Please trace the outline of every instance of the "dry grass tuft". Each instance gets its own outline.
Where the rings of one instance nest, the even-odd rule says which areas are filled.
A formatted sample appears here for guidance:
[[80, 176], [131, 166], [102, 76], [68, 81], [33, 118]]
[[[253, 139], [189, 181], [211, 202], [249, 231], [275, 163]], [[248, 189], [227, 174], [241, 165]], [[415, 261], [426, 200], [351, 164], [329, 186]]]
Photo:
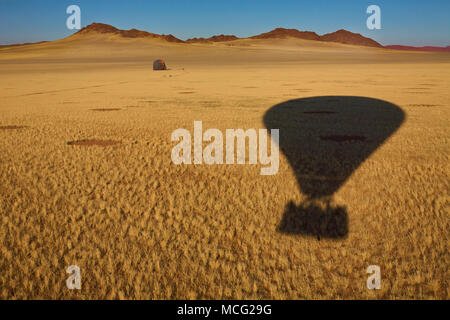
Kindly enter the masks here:
[[439, 105], [429, 104], [410, 104], [407, 106], [416, 107], [435, 107]]
[[26, 128], [27, 126], [10, 125], [9, 125], [5, 126], [0, 126], [0, 130], [14, 130]]
[[101, 146], [103, 147], [108, 146], [112, 146], [117, 145], [121, 142], [109, 140], [86, 139], [84, 139], [84, 140], [80, 140], [72, 141], [67, 142], [68, 145], [81, 146]]
[[91, 109], [92, 111], [101, 112], [117, 111], [121, 110], [121, 108], [97, 108], [95, 109]]

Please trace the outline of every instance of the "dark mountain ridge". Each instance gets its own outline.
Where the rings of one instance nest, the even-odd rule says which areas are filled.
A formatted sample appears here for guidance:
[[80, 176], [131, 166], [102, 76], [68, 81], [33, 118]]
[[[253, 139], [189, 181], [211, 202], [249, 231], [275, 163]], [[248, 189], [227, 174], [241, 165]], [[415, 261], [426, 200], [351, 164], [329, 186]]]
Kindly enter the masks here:
[[[444, 47], [435, 47], [431, 46], [419, 47], [395, 45], [384, 46], [372, 39], [365, 37], [360, 34], [355, 33], [342, 29], [335, 32], [326, 34], [321, 36], [314, 32], [310, 31], [302, 31], [295, 29], [277, 28], [268, 32], [253, 36], [243, 39], [280, 39], [293, 38], [316, 41], [342, 43], [342, 44], [383, 48], [398, 50], [418, 51], [441, 52], [450, 52], [450, 46]], [[126, 38], [148, 38], [161, 39], [169, 42], [178, 43], [207, 43], [232, 41], [242, 39], [234, 35], [217, 35], [207, 38], [192, 38], [184, 41], [170, 34], [168, 35], [152, 33], [135, 29], [126, 30], [122, 30], [110, 25], [102, 23], [93, 23], [78, 31], [73, 35], [96, 34], [114, 34]], [[10, 46], [17, 46], [15, 45], [7, 45]]]

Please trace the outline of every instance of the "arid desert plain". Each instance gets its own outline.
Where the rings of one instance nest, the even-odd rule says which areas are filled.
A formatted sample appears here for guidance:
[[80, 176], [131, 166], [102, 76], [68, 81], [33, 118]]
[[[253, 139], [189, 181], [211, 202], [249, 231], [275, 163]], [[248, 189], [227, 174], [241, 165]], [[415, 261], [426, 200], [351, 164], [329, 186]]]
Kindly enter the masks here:
[[[450, 54], [400, 51], [297, 39], [248, 39], [211, 43], [174, 43], [159, 39], [132, 39], [106, 34], [78, 35], [48, 43], [0, 48], [0, 298], [128, 299], [351, 299], [450, 298], [449, 280], [450, 82]], [[269, 124], [280, 125], [280, 144], [291, 138], [291, 143], [280, 149], [279, 172], [274, 175], [260, 175], [260, 164], [176, 165], [171, 161], [171, 133], [179, 127], [192, 131], [195, 120], [202, 121], [204, 129], [264, 129]], [[335, 181], [336, 175], [316, 167], [318, 162], [339, 171], [339, 165], [346, 166], [346, 150], [368, 146], [377, 141], [357, 162], [349, 152], [349, 167], [327, 203], [346, 216], [334, 233], [307, 209], [325, 216], [335, 211], [309, 203], [312, 190], [323, 181]], [[81, 290], [68, 290], [66, 267], [77, 264], [81, 270]], [[369, 290], [366, 285], [369, 265], [381, 266], [381, 290]], [[331, 134], [366, 134], [360, 139], [342, 141], [317, 137], [314, 130]], [[284, 215], [291, 207], [314, 225], [309, 226]], [[152, 65], [154, 59], [164, 59], [170, 70], [153, 72]], [[307, 104], [312, 111], [294, 114], [296, 105]], [[287, 110], [283, 116], [269, 110]], [[290, 146], [298, 148], [298, 153], [289, 153]], [[374, 124], [383, 136], [370, 129]], [[382, 110], [397, 110], [392, 116]]]

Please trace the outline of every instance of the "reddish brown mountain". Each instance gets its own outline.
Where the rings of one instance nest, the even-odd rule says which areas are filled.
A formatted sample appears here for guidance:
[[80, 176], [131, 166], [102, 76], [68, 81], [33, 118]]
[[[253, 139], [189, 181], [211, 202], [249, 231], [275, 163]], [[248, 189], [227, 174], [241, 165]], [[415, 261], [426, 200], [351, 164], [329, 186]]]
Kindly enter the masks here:
[[209, 38], [208, 40], [215, 42], [231, 41], [239, 39], [239, 38], [233, 35], [226, 35], [222, 34], [220, 35], [216, 35]]
[[373, 40], [374, 39], [367, 38], [359, 34], [353, 33], [342, 29], [332, 33], [326, 34], [320, 37], [321, 41], [331, 42], [335, 42], [345, 44], [365, 46], [376, 47], [382, 48], [383, 46], [379, 43]]
[[421, 47], [408, 46], [398, 45], [389, 45], [384, 47], [388, 49], [398, 50], [417, 51], [436, 52], [450, 52], [450, 46], [444, 47], [427, 46]]
[[220, 42], [231, 41], [239, 39], [239, 38], [233, 35], [226, 35], [222, 34], [220, 35], [216, 35], [209, 38], [193, 38], [186, 40], [186, 42], [191, 43], [201, 43], [216, 42]]
[[275, 28], [274, 30], [254, 36], [250, 37], [252, 39], [260, 39], [281, 38], [285, 38], [290, 37], [308, 40], [320, 40], [320, 36], [313, 32], [307, 31], [300, 31], [296, 29]]
[[162, 39], [171, 42], [177, 42], [181, 43], [185, 41], [183, 41], [177, 38], [170, 34], [168, 35], [161, 35], [138, 30], [134, 29], [128, 30], [121, 30], [114, 27], [110, 25], [101, 23], [93, 23], [79, 30], [76, 34], [90, 34], [94, 33], [107, 34], [116, 34], [126, 38], [153, 38]]
[[251, 39], [258, 39], [281, 38], [285, 38], [290, 37], [308, 40], [313, 40], [329, 42], [336, 42], [345, 44], [365, 46], [378, 47], [382, 48], [383, 46], [377, 42], [369, 38], [367, 38], [359, 34], [353, 33], [345, 30], [341, 30], [321, 36], [313, 32], [307, 31], [301, 31], [294, 29], [276, 28], [274, 30], [251, 37]]

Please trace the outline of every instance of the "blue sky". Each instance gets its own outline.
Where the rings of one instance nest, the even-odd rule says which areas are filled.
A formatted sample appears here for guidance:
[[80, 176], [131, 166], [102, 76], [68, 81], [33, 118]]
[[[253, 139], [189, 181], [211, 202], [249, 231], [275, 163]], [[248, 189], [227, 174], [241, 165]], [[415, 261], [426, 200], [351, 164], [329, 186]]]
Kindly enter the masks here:
[[[300, 0], [168, 0], [161, 1], [141, 0], [0, 0], [0, 44], [18, 43], [60, 39], [75, 32], [66, 28], [66, 8], [73, 3], [81, 7], [81, 25], [85, 26], [93, 22], [101, 22], [110, 24], [122, 29], [136, 28], [156, 33], [172, 34], [181, 39], [201, 36], [206, 37], [216, 34], [233, 34], [244, 37], [269, 31], [277, 27], [293, 28], [314, 31], [320, 34], [332, 32], [343, 28], [372, 38], [383, 44], [429, 45], [450, 46], [450, 0], [430, 0], [426, 1], [408, 0], [367, 1], [363, 0], [310, 0], [306, 1]], [[368, 30], [366, 26], [366, 8], [372, 4], [380, 6], [382, 17], [382, 30]]]

